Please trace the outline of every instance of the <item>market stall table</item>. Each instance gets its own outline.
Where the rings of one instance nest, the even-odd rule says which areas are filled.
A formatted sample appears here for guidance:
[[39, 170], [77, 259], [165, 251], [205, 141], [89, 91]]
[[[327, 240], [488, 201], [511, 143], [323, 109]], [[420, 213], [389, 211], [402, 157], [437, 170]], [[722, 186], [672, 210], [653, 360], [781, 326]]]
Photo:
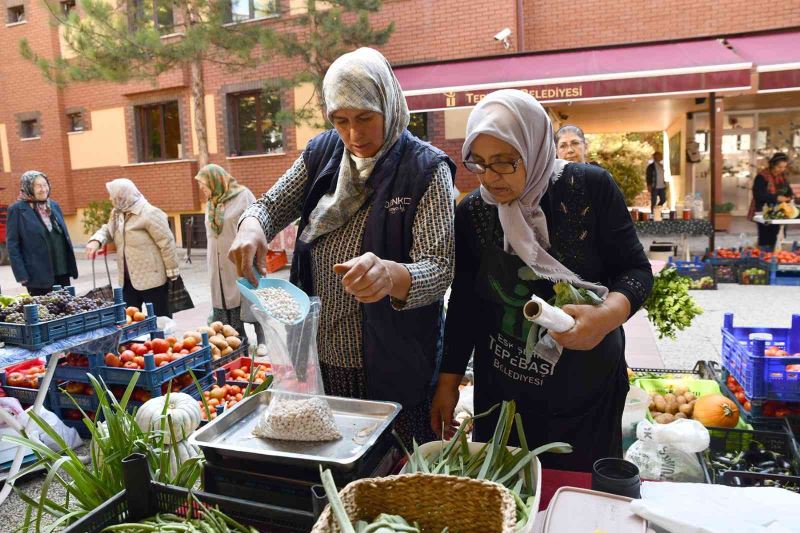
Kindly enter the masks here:
[[[31, 408], [37, 415], [41, 413], [41, 409], [48, 392], [56, 367], [61, 356], [67, 352], [79, 350], [94, 353], [111, 351], [116, 347], [119, 341], [121, 331], [116, 325], [96, 329], [92, 331], [79, 334], [54, 342], [43, 348], [36, 350], [31, 350], [15, 346], [3, 346], [0, 350], [0, 368], [5, 368], [11, 365], [33, 359], [56, 355], [48, 359], [45, 375], [40, 382], [34, 403]], [[13, 481], [8, 481], [19, 472], [25, 453], [24, 447], [19, 447], [7, 475], [8, 479], [0, 492], [0, 506], [6, 500], [13, 488]], [[22, 426], [5, 410], [0, 408], [0, 419], [10, 427], [20, 430]], [[26, 432], [30, 431], [35, 423], [30, 417], [24, 428]]]
[[781, 227], [774, 250], [776, 251], [782, 249], [782, 244], [785, 238], [786, 227], [790, 225], [800, 225], [800, 219], [765, 219], [761, 213], [753, 217], [753, 222], [769, 225], [780, 225]]
[[702, 219], [684, 220], [680, 219], [671, 220], [651, 221], [640, 221], [634, 222], [634, 226], [639, 234], [660, 236], [675, 235], [680, 235], [681, 239], [681, 247], [684, 252], [685, 260], [691, 260], [691, 254], [689, 249], [688, 236], [704, 236], [713, 237], [714, 231], [712, 224], [709, 220]]

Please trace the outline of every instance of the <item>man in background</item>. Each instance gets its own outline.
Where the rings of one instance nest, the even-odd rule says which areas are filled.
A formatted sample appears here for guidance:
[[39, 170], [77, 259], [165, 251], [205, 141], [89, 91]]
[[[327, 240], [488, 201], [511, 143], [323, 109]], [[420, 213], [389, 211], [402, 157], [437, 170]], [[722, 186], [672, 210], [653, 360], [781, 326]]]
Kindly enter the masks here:
[[646, 182], [648, 190], [651, 195], [651, 212], [655, 214], [655, 208], [666, 204], [666, 184], [664, 174], [664, 170], [662, 162], [663, 156], [662, 152], [656, 151], [653, 155], [653, 160], [648, 166], [646, 170]]

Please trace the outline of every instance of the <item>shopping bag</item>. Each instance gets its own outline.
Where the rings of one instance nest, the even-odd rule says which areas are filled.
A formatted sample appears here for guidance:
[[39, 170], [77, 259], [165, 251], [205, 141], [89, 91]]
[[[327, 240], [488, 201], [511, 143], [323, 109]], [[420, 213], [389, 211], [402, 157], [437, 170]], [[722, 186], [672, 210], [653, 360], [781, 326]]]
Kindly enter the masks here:
[[108, 284], [97, 288], [95, 268], [95, 261], [92, 257], [92, 276], [93, 288], [87, 292], [84, 296], [88, 298], [92, 298], [114, 303], [113, 291], [107, 257], [107, 253], [104, 249], [102, 252], [106, 271]]
[[181, 277], [179, 276], [174, 280], [169, 281], [168, 294], [168, 301], [170, 312], [174, 314], [178, 312], [194, 308], [194, 305]]

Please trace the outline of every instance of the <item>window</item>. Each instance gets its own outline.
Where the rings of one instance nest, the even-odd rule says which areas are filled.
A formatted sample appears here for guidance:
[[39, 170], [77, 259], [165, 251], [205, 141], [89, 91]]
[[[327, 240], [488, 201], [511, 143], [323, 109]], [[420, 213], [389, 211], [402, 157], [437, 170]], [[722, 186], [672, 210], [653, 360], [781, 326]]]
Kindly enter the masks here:
[[40, 132], [39, 123], [38, 119], [30, 119], [26, 120], [22, 120], [20, 123], [21, 131], [21, 138], [26, 139], [33, 138], [37, 138], [40, 136]]
[[84, 131], [85, 127], [83, 116], [82, 112], [77, 112], [68, 114], [69, 126], [69, 132], [77, 132]]
[[7, 23], [10, 24], [24, 22], [25, 20], [25, 12], [24, 5], [16, 5], [18, 6], [8, 7], [7, 10]]
[[226, 17], [227, 21], [235, 23], [253, 19], [263, 18], [272, 15], [278, 14], [277, 0], [230, 0], [229, 10]]
[[158, 29], [161, 34], [168, 34], [174, 32], [173, 6], [169, 0], [132, 0], [134, 8], [134, 12], [131, 21], [132, 27], [136, 27], [142, 24], [151, 24]]
[[411, 113], [408, 129], [412, 134], [421, 139], [427, 141], [428, 139], [428, 113]]
[[62, 13], [65, 17], [69, 15], [76, 7], [76, 0], [62, 0], [60, 3]]
[[181, 156], [181, 136], [179, 110], [177, 101], [143, 106], [136, 108], [140, 154], [140, 161], [144, 162], [177, 159]]
[[230, 117], [230, 136], [232, 144], [231, 155], [245, 155], [279, 153], [283, 151], [283, 143], [282, 126], [274, 120], [280, 109], [280, 95], [274, 91], [254, 91], [229, 95]]

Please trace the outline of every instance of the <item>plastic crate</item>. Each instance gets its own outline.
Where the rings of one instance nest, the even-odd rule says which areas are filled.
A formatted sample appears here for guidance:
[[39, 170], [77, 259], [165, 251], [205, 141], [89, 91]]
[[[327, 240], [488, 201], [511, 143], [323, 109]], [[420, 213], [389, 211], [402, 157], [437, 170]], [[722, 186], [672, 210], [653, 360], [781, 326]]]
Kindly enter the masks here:
[[[771, 276], [770, 265], [756, 258], [742, 259], [739, 264], [737, 273], [739, 284], [746, 285], [769, 285]], [[761, 272], [756, 273], [756, 270]]]
[[[70, 336], [88, 332], [106, 326], [125, 323], [125, 305], [122, 298], [122, 289], [116, 288], [114, 292], [114, 305], [58, 319], [43, 322], [39, 321], [37, 305], [28, 305], [24, 307], [26, 324], [0, 323], [0, 341], [30, 349], [39, 349], [52, 342], [66, 338]], [[66, 287], [70, 294], [75, 295], [74, 287]]]
[[[0, 385], [5, 392], [7, 396], [18, 399], [22, 404], [31, 405], [34, 403], [39, 390], [38, 388], [23, 387], [17, 386], [11, 386], [7, 384], [7, 376], [12, 373], [22, 371], [35, 366], [42, 366], [46, 365], [46, 361], [39, 358], [36, 358], [6, 367], [0, 374]], [[46, 399], [44, 404], [47, 405]]]
[[68, 384], [64, 383], [57, 384], [53, 382], [48, 393], [48, 397], [49, 405], [51, 409], [57, 408], [62, 409], [77, 409], [76, 404], [85, 411], [96, 411], [98, 406], [98, 400], [95, 394], [68, 394], [62, 390]]
[[[800, 356], [778, 357], [767, 357], [763, 355], [767, 345], [780, 347], [790, 353], [800, 352], [800, 315], [792, 315], [792, 328], [765, 328], [733, 327], [733, 313], [726, 313], [722, 330], [722, 362], [725, 369], [732, 374], [743, 388], [747, 397], [752, 400], [800, 401], [800, 372], [786, 368], [792, 365], [800, 365]], [[752, 334], [769, 334], [773, 338], [767, 341], [750, 338]]]
[[696, 255], [692, 261], [684, 261], [676, 260], [672, 257], [669, 258], [668, 265], [675, 267], [679, 275], [690, 278], [692, 284], [689, 289], [704, 290], [717, 290], [717, 284], [714, 269], [711, 264], [700, 260]]
[[[248, 362], [249, 366], [253, 364], [253, 359], [249, 357], [241, 357], [228, 363], [218, 370], [224, 370], [226, 373], [232, 370], [241, 368], [244, 362]], [[248, 380], [240, 380], [230, 379], [232, 380], [227, 380], [227, 384], [243, 386], [247, 386]], [[252, 385], [257, 388], [258, 384], [257, 384]], [[262, 363], [255, 363], [258, 364], [264, 364]]]
[[241, 357], [249, 355], [249, 346], [247, 338], [243, 333], [242, 344], [232, 352], [227, 355], [215, 360], [212, 357], [212, 367], [217, 368], [221, 367]]
[[775, 486], [776, 482], [782, 488], [796, 492], [800, 492], [800, 476], [788, 476], [773, 474], [762, 474], [753, 472], [725, 471], [722, 476], [722, 484], [735, 487], [771, 486]]
[[[80, 520], [62, 530], [65, 533], [98, 533], [110, 526], [128, 522], [134, 522], [151, 517], [158, 513], [170, 513], [185, 517], [190, 509], [189, 502], [189, 490], [152, 481], [144, 455], [134, 454], [123, 460], [123, 473], [126, 490], [118, 494]], [[308, 531], [297, 527], [297, 512], [272, 505], [253, 502], [227, 496], [221, 496], [199, 491], [191, 491], [201, 504], [192, 503], [193, 512], [202, 511], [203, 506], [216, 507], [227, 515], [245, 526], [251, 526], [259, 530], [280, 533], [288, 531]]]
[[711, 435], [709, 447], [707, 451], [699, 454], [701, 464], [706, 482], [710, 484], [715, 481], [713, 472], [709, 465], [709, 452], [730, 452], [749, 451], [751, 447], [756, 449], [761, 448], [780, 453], [786, 457], [792, 464], [796, 474], [800, 474], [800, 454], [792, 436], [785, 431], [769, 431], [726, 429], [720, 428]]
[[65, 425], [72, 428], [76, 429], [78, 433], [81, 437], [85, 439], [89, 439], [92, 437], [91, 433], [82, 420], [67, 419], [60, 415], [61, 414], [56, 413]]
[[147, 318], [139, 322], [134, 322], [121, 328], [122, 332], [120, 339], [120, 344], [132, 341], [137, 338], [153, 332], [157, 330], [157, 317], [152, 303], [146, 303], [147, 314]]

